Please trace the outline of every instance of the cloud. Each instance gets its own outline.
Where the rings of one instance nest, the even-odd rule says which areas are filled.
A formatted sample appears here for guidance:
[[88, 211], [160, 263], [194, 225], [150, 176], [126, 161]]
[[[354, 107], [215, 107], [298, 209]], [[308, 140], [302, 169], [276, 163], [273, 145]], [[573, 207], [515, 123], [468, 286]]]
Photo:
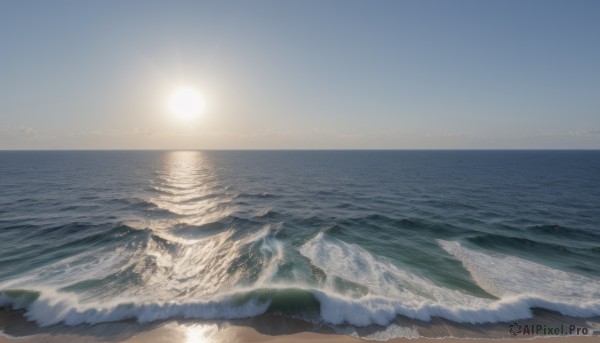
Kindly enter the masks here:
[[578, 129], [565, 132], [558, 132], [560, 133], [553, 132], [547, 133], [543, 133], [539, 136], [546, 137], [593, 137], [600, 136], [600, 128], [596, 128], [594, 129]]
[[99, 129], [95, 130], [82, 130], [75, 132], [71, 133], [70, 136], [91, 137], [100, 137], [113, 138], [117, 137], [140, 136], [151, 136], [156, 133], [148, 129], [141, 129], [137, 127], [132, 128], [124, 129], [113, 129], [103, 130]]
[[577, 130], [574, 134], [574, 135], [579, 136], [586, 136], [584, 137], [591, 136], [595, 136], [600, 135], [600, 128], [594, 128], [596, 129]]
[[31, 127], [25, 126], [18, 126], [14, 127], [0, 127], [0, 135], [5, 138], [8, 138], [16, 140], [43, 140], [53, 138], [51, 134], [39, 131]]
[[20, 127], [18, 130], [20, 135], [25, 136], [29, 138], [34, 138], [39, 137], [39, 132], [36, 130], [30, 127]]

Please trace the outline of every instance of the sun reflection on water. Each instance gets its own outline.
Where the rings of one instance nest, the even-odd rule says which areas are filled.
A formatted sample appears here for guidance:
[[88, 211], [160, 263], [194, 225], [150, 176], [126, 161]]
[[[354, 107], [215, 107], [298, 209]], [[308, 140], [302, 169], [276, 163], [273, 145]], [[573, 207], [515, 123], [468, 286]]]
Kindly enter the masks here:
[[150, 190], [151, 194], [149, 201], [158, 206], [147, 226], [151, 233], [146, 244], [142, 245], [137, 258], [134, 271], [140, 278], [144, 285], [135, 295], [164, 300], [176, 299], [180, 301], [196, 300], [201, 296], [210, 296], [235, 283], [239, 275], [229, 274], [228, 269], [239, 255], [243, 243], [230, 240], [233, 230], [227, 225], [203, 226], [207, 224], [216, 223], [229, 216], [232, 212], [233, 195], [229, 195], [214, 170], [214, 165], [210, 155], [200, 151], [175, 151], [165, 153], [157, 166]]
[[165, 154], [154, 185], [157, 194], [151, 201], [161, 208], [165, 209], [174, 214], [180, 221], [188, 224], [197, 225], [216, 221], [232, 213], [231, 204], [231, 198], [224, 193], [226, 187], [220, 183], [219, 179], [214, 170], [212, 162], [205, 152], [197, 151], [173, 151]]

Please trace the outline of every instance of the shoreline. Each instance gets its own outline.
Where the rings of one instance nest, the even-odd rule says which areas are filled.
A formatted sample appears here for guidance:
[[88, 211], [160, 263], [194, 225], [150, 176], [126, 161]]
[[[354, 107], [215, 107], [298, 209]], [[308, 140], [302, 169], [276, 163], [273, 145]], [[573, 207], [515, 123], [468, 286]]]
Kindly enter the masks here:
[[225, 342], [328, 342], [341, 343], [385, 341], [391, 343], [430, 343], [444, 341], [459, 343], [468, 343], [498, 341], [507, 342], [519, 342], [532, 339], [540, 343], [575, 342], [598, 342], [600, 338], [600, 317], [588, 318], [567, 317], [557, 313], [534, 308], [532, 319], [518, 321], [522, 325], [544, 325], [550, 328], [570, 323], [588, 329], [588, 335], [569, 335], [561, 336], [539, 335], [512, 335], [508, 329], [508, 323], [468, 324], [456, 323], [437, 317], [425, 322], [404, 317], [398, 317], [385, 327], [372, 325], [367, 327], [335, 326], [322, 323], [313, 323], [297, 319], [291, 319], [276, 315], [263, 315], [246, 319], [213, 321], [174, 318], [167, 320], [140, 324], [133, 320], [85, 325], [70, 326], [59, 324], [46, 327], [41, 327], [25, 318], [25, 310], [16, 310], [6, 307], [0, 309], [0, 343], [114, 342], [144, 343], [149, 342], [212, 342], [216, 343]]
[[[231, 326], [224, 328], [215, 328], [201, 324], [188, 326], [175, 323], [166, 323], [161, 326], [129, 336], [121, 336], [109, 338], [95, 335], [82, 333], [78, 334], [71, 333], [67, 334], [37, 334], [20, 337], [13, 337], [0, 332], [0, 343], [39, 343], [80, 342], [84, 343], [109, 342], [140, 343], [178, 342], [186, 343], [197, 342], [210, 342], [214, 343], [229, 342], [240, 342], [257, 343], [261, 342], [280, 343], [298, 343], [302, 342], [325, 343], [342, 343], [379, 342], [361, 338], [338, 334], [328, 334], [312, 332], [304, 332], [280, 335], [268, 335], [260, 333], [253, 328], [238, 326]], [[537, 336], [526, 338], [461, 338], [451, 337], [429, 338], [424, 337], [416, 338], [396, 338], [384, 341], [390, 343], [432, 343], [441, 342], [464, 343], [488, 343], [492, 342], [513, 343], [521, 343], [526, 340], [538, 343], [556, 343], [560, 342], [581, 343], [587, 343], [598, 342], [599, 335], [589, 336]]]

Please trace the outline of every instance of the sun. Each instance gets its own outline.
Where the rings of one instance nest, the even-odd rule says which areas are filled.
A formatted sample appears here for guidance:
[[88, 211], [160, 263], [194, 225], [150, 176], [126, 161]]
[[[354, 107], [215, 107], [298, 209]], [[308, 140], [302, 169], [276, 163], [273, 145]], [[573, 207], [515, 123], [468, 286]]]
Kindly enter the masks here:
[[172, 92], [170, 96], [168, 105], [171, 112], [179, 118], [187, 120], [195, 118], [204, 111], [206, 105], [203, 97], [201, 93], [195, 89], [191, 88], [179, 88]]

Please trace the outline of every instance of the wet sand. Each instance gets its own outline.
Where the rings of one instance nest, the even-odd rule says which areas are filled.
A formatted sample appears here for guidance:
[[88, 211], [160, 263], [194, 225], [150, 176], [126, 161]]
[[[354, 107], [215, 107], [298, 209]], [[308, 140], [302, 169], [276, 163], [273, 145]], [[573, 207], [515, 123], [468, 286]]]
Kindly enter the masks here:
[[508, 330], [508, 323], [482, 324], [459, 324], [438, 318], [425, 322], [399, 317], [387, 327], [373, 326], [358, 329], [349, 327], [324, 325], [270, 315], [260, 316], [242, 320], [222, 321], [203, 321], [182, 319], [142, 324], [132, 321], [71, 326], [59, 325], [40, 327], [26, 319], [23, 311], [0, 307], [0, 343], [117, 342], [144, 343], [172, 342], [176, 343], [207, 342], [219, 343], [224, 342], [329, 342], [338, 343], [371, 342], [385, 338], [394, 333], [413, 338], [393, 338], [386, 341], [392, 343], [433, 343], [444, 341], [459, 343], [490, 342], [521, 342], [532, 339], [537, 343], [549, 343], [568, 342], [575, 343], [600, 342], [600, 318], [587, 319], [567, 317], [547, 311], [536, 310], [532, 319], [520, 321], [521, 325], [534, 324], [553, 326], [570, 323], [589, 329], [589, 336], [562, 336], [558, 337], [542, 336], [512, 335]]
[[[233, 326], [216, 330], [208, 330], [204, 327], [198, 328], [191, 326], [179, 327], [170, 323], [130, 337], [118, 337], [109, 338], [105, 336], [99, 336], [80, 334], [41, 334], [16, 338], [5, 336], [0, 336], [0, 343], [25, 343], [94, 342], [117, 342], [140, 343], [179, 342], [185, 343], [198, 342], [212, 342], [216, 343], [243, 342], [297, 343], [302, 342], [327, 343], [342, 343], [375, 342], [358, 338], [343, 335], [308, 332], [273, 336], [262, 334], [251, 328]], [[398, 338], [386, 341], [390, 343], [435, 343], [440, 341], [457, 343], [498, 342], [516, 342], [521, 343], [526, 339], [488, 339], [478, 338], [474, 339], [456, 338], [419, 338], [415, 339], [403, 338]], [[537, 337], [532, 339], [537, 343], [557, 343], [561, 342], [574, 343], [591, 343], [600, 341], [600, 336], [571, 336], [567, 337]]]

